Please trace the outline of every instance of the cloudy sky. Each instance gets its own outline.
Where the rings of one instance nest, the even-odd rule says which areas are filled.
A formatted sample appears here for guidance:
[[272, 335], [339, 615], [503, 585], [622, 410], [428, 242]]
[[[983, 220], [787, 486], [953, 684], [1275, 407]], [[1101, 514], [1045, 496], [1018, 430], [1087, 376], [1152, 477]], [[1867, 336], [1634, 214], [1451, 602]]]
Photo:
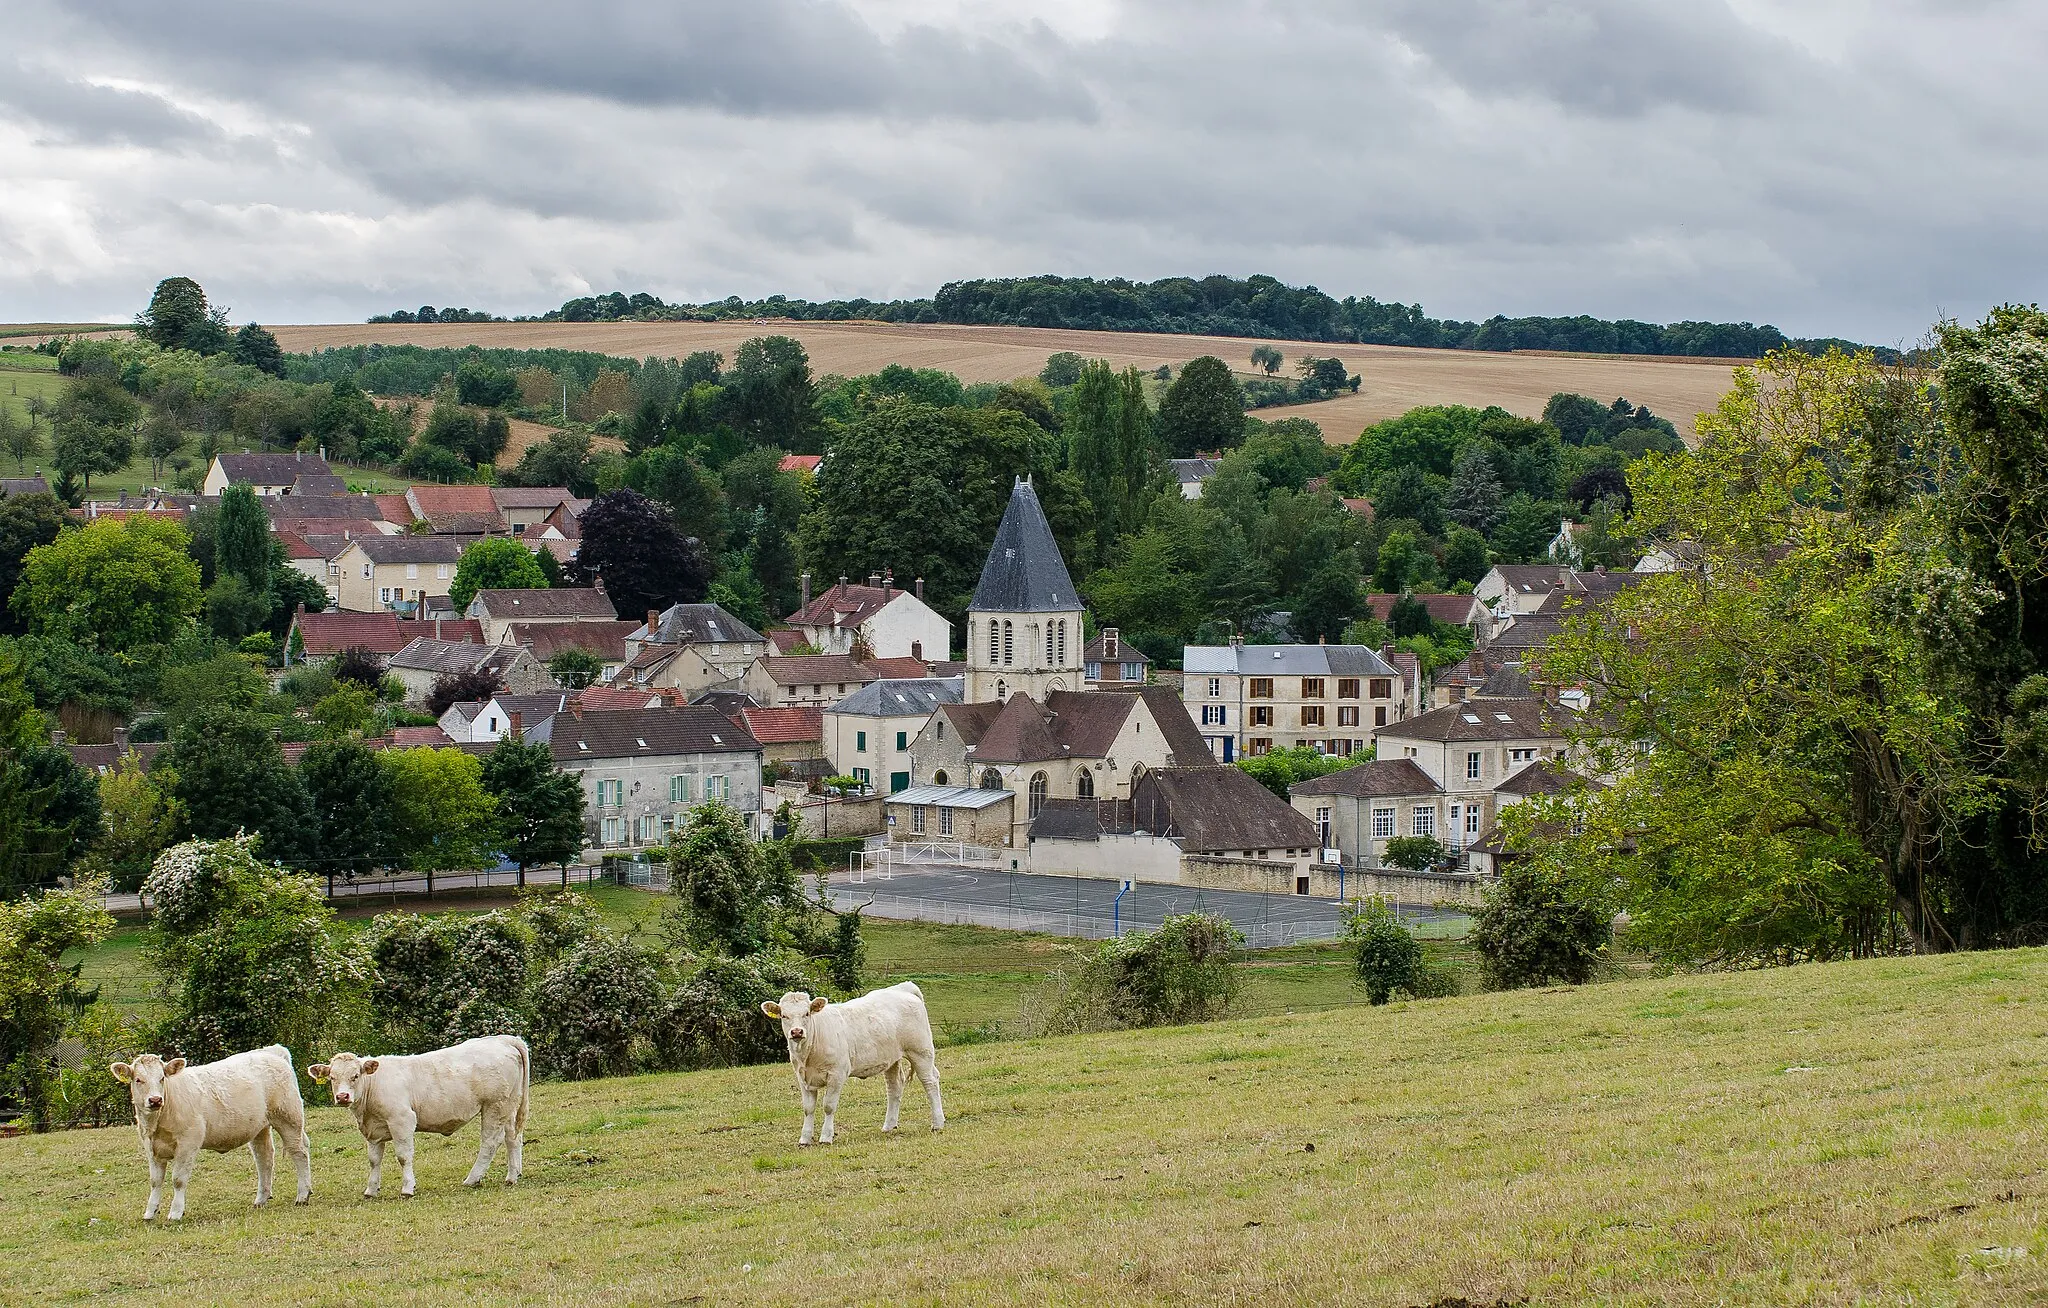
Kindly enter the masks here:
[[648, 289], [668, 299], [924, 295], [951, 279], [1038, 273], [1141, 277], [1264, 272], [1331, 292], [1416, 302], [1440, 317], [1543, 313], [1773, 322], [1794, 334], [1909, 342], [1937, 315], [1970, 316], [1999, 301], [2042, 299], [2048, 199], [2048, 8], [2021, 0], [1495, 0], [1082, 0], [974, 5], [963, 0], [761, 0], [541, 3], [537, 0], [294, 0], [294, 4], [73, 0], [12, 11], [0, 64], [0, 321], [128, 317], [162, 275], [194, 275], [242, 321], [346, 321], [421, 302], [530, 314], [589, 291]]

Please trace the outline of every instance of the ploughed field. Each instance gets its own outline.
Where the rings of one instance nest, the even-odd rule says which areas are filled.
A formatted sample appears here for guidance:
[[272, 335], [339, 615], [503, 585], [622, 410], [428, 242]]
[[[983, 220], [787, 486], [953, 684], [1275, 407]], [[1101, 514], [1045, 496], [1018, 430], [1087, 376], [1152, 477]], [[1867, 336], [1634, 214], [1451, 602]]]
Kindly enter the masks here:
[[784, 1066], [536, 1086], [523, 1184], [462, 1190], [476, 1131], [421, 1141], [418, 1198], [362, 1201], [364, 1149], [343, 1109], [313, 1107], [313, 1203], [252, 1211], [253, 1167], [245, 1153], [203, 1158], [181, 1228], [143, 1227], [146, 1174], [129, 1128], [0, 1140], [0, 1299], [44, 1303], [145, 1294], [152, 1302], [1003, 1303], [1564, 1303], [2016, 1303], [2048, 1300], [2046, 952], [2034, 951], [1653, 979], [1133, 1033], [962, 1046], [939, 1051], [950, 1125], [933, 1137], [918, 1089], [906, 1091], [902, 1132], [881, 1137], [882, 1086], [852, 1082], [840, 1106], [838, 1144], [799, 1151], [796, 1091]]
[[1327, 441], [1349, 443], [1368, 424], [1424, 404], [1498, 405], [1522, 416], [1538, 417], [1552, 393], [1575, 391], [1606, 401], [1621, 395], [1671, 419], [1689, 439], [1695, 413], [1713, 408], [1733, 380], [1729, 363], [1668, 358], [1473, 352], [1229, 337], [957, 325], [738, 320], [714, 323], [565, 323], [284, 325], [271, 328], [286, 351], [302, 353], [325, 347], [379, 343], [437, 347], [562, 348], [638, 358], [714, 350], [730, 359], [742, 340], [765, 334], [786, 334], [804, 343], [815, 374], [863, 375], [892, 363], [950, 371], [966, 382], [997, 382], [1038, 373], [1051, 353], [1069, 351], [1147, 370], [1211, 353], [1245, 374], [1254, 345], [1273, 344], [1287, 356], [1286, 377], [1301, 354], [1340, 356], [1362, 380], [1359, 393], [1317, 403], [1257, 410], [1261, 419], [1301, 416], [1319, 422]]

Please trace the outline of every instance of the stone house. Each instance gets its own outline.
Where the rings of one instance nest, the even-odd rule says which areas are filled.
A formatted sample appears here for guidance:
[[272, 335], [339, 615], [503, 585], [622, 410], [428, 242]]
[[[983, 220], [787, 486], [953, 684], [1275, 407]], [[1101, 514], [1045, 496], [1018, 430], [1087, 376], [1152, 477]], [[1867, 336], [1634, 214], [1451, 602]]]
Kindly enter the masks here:
[[664, 612], [648, 612], [643, 622], [625, 636], [626, 663], [612, 680], [637, 688], [670, 688], [691, 699], [713, 688], [736, 687], [756, 661], [769, 651], [767, 638], [714, 603], [676, 604]]
[[909, 658], [938, 661], [950, 658], [951, 623], [923, 602], [921, 579], [909, 590], [895, 587], [891, 573], [870, 576], [866, 585], [850, 584], [844, 578], [815, 598], [810, 598], [810, 574], [802, 576], [803, 603], [785, 620], [809, 644], [823, 654], [859, 654], [872, 658]]
[[1410, 761], [1442, 790], [1442, 803], [1438, 811], [1414, 807], [1406, 827], [1396, 834], [1434, 836], [1454, 852], [1475, 843], [1497, 817], [1497, 792], [1504, 783], [1536, 762], [1564, 760], [1568, 752], [1568, 735], [1579, 718], [1574, 710], [1533, 697], [1478, 700], [1439, 708], [1381, 730], [1376, 737], [1380, 762]]
[[1214, 758], [1225, 763], [1278, 748], [1308, 746], [1342, 758], [1364, 750], [1375, 731], [1401, 719], [1408, 711], [1403, 674], [1379, 653], [1364, 645], [1233, 645], [1188, 647], [1184, 651], [1181, 693], [1187, 715], [1196, 722]]
[[1337, 851], [1346, 866], [1359, 869], [1380, 868], [1388, 840], [1420, 834], [1439, 837], [1448, 827], [1443, 788], [1411, 758], [1367, 761], [1324, 776], [1294, 784], [1290, 792], [1291, 805], [1317, 828], [1320, 848]]
[[409, 614], [417, 611], [428, 596], [447, 596], [462, 550], [461, 542], [445, 536], [384, 535], [354, 538], [334, 559], [337, 607], [362, 613], [387, 609]]
[[487, 643], [508, 644], [508, 629], [513, 623], [540, 624], [595, 622], [611, 623], [619, 620], [611, 601], [601, 588], [591, 587], [478, 590], [463, 614], [482, 623]]
[[490, 494], [508, 532], [522, 534], [528, 528], [545, 524], [549, 514], [565, 503], [573, 502], [574, 498], [566, 488], [491, 487]]
[[762, 804], [760, 743], [743, 727], [710, 707], [690, 706], [584, 712], [572, 702], [569, 711], [556, 714], [525, 735], [548, 743], [557, 768], [577, 776], [585, 791], [587, 856], [666, 844], [671, 832], [701, 804], [718, 802], [737, 810], [754, 832]]
[[891, 795], [912, 786], [915, 768], [912, 746], [941, 705], [959, 703], [965, 686], [962, 678], [905, 680], [887, 679], [874, 681], [821, 711], [823, 750], [839, 775], [850, 775]]
[[558, 689], [545, 666], [521, 647], [444, 641], [422, 636], [415, 638], [388, 660], [387, 671], [404, 685], [407, 704], [422, 704], [443, 675], [481, 671], [494, 675], [503, 689], [516, 694], [544, 693]]
[[887, 796], [888, 836], [893, 843], [936, 842], [959, 842], [991, 848], [1011, 847], [1015, 798], [1008, 790], [951, 785], [916, 785]]
[[1113, 690], [1140, 687], [1147, 683], [1151, 660], [1140, 649], [1122, 642], [1118, 627], [1105, 627], [1083, 649], [1085, 687], [1092, 690]]
[[259, 497], [292, 494], [301, 477], [332, 477], [332, 470], [323, 456], [297, 453], [223, 453], [214, 458], [201, 484], [201, 494], [216, 497], [231, 484], [248, 484]]

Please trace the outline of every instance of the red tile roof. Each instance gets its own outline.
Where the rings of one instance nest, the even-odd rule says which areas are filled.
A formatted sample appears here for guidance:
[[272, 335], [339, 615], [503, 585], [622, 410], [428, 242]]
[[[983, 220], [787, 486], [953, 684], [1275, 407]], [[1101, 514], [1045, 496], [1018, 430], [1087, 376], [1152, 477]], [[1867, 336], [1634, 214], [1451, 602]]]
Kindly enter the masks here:
[[785, 619], [792, 625], [824, 627], [838, 626], [850, 628], [856, 626], [904, 592], [900, 589], [839, 582]]
[[822, 455], [784, 454], [779, 466], [781, 471], [804, 472], [815, 472], [822, 460]]
[[401, 650], [412, 637], [394, 613], [387, 611], [370, 613], [350, 612], [303, 613], [295, 617], [294, 624], [307, 657], [325, 657], [335, 655], [348, 648], [362, 648], [388, 656]]
[[503, 520], [490, 487], [479, 484], [415, 484], [408, 488], [407, 497], [416, 507], [419, 514], [426, 516], [446, 514], [484, 514]]
[[652, 688], [636, 691], [607, 687], [593, 687], [582, 691], [575, 696], [576, 703], [587, 711], [624, 710], [657, 707], [671, 702], [664, 690]]
[[909, 657], [872, 658], [864, 664], [872, 678], [907, 679], [923, 679], [929, 675], [929, 668], [923, 661]]
[[745, 727], [762, 744], [822, 742], [822, 709], [815, 707], [793, 707], [789, 708], [742, 708], [732, 715], [735, 722]]
[[308, 544], [305, 539], [296, 532], [281, 530], [275, 533], [288, 559], [324, 560], [327, 556], [324, 552]]
[[424, 746], [436, 748], [452, 744], [452, 739], [438, 726], [394, 727], [390, 733], [390, 745], [394, 748], [408, 748]]

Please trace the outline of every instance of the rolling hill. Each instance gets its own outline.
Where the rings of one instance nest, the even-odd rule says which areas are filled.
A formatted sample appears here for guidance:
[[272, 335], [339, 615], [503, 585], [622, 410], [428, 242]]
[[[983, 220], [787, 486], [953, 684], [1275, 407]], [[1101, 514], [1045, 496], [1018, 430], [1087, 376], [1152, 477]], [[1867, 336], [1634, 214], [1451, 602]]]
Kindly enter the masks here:
[[1725, 361], [1638, 356], [1597, 356], [1440, 350], [1199, 336], [1031, 328], [769, 320], [704, 323], [679, 322], [287, 325], [272, 328], [284, 349], [300, 353], [331, 346], [381, 343], [447, 347], [474, 344], [505, 348], [566, 348], [633, 357], [680, 356], [702, 349], [730, 355], [746, 338], [770, 333], [794, 336], [804, 344], [816, 374], [864, 375], [891, 363], [943, 369], [972, 384], [1036, 374], [1050, 354], [1066, 350], [1149, 369], [1210, 353], [1247, 372], [1253, 345], [1278, 346], [1291, 360], [1303, 354], [1336, 355], [1363, 379], [1359, 393], [1315, 404], [1257, 410], [1263, 420], [1296, 415], [1316, 420], [1331, 443], [1349, 442], [1369, 423], [1421, 404], [1497, 405], [1534, 418], [1555, 391], [1578, 391], [1606, 401], [1621, 395], [1673, 420], [1682, 435], [1692, 436], [1694, 413], [1711, 408], [1730, 385], [1733, 367]]

